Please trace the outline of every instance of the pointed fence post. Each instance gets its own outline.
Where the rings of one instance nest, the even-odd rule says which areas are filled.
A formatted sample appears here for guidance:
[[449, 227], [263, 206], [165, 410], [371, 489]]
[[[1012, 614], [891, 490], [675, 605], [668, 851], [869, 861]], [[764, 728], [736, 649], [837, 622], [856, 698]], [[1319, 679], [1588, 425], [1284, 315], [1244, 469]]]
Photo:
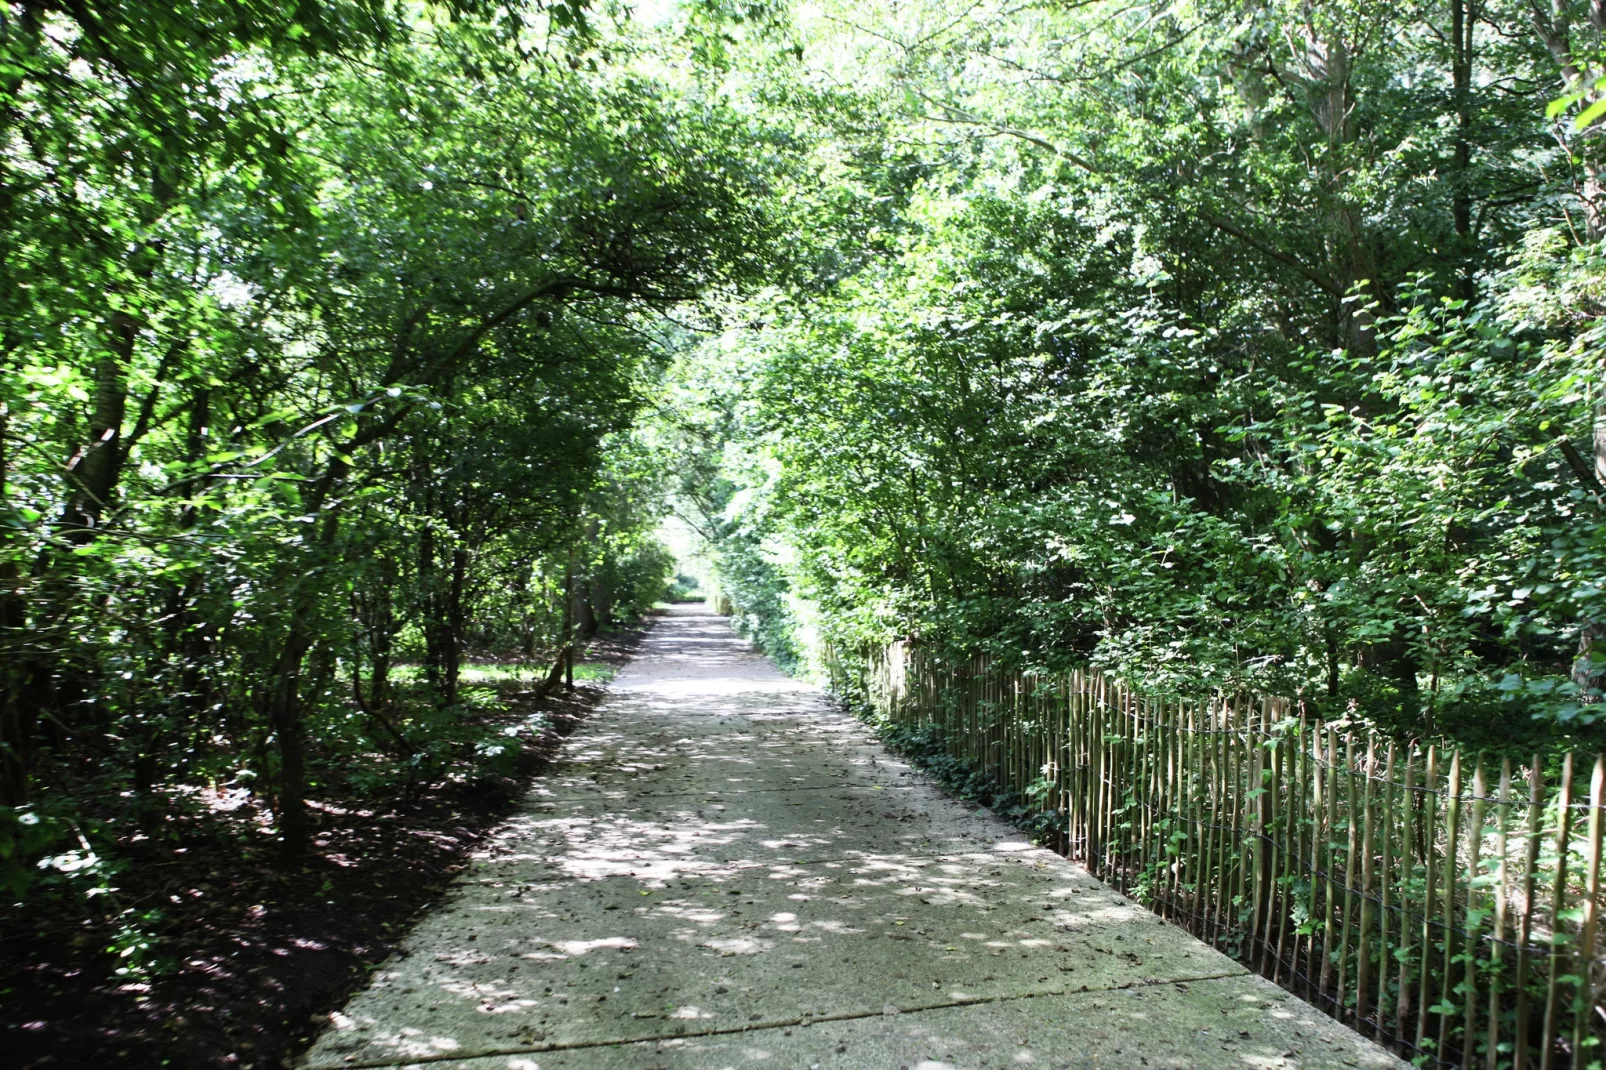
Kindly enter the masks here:
[[[1599, 901], [1606, 805], [1606, 756], [1594, 756], [1586, 823], [1573, 815], [1574, 755], [1560, 754], [1561, 778], [1548, 789], [1540, 755], [1523, 770], [1503, 759], [1496, 795], [1487, 764], [1449, 749], [1401, 744], [1368, 731], [1360, 738], [1311, 721], [1283, 700], [1218, 694], [1205, 701], [1145, 695], [1117, 679], [1084, 670], [1050, 676], [1018, 672], [985, 655], [955, 660], [904, 640], [855, 652], [828, 647], [827, 664], [837, 689], [856, 688], [867, 705], [887, 720], [939, 730], [949, 754], [990, 779], [1000, 792], [1031, 793], [1028, 811], [1054, 817], [1062, 849], [1118, 888], [1143, 896], [1151, 908], [1409, 1056], [1486, 1070], [1591, 1066], [1598, 1061]], [[1528, 779], [1527, 818], [1519, 821], [1521, 776]]]

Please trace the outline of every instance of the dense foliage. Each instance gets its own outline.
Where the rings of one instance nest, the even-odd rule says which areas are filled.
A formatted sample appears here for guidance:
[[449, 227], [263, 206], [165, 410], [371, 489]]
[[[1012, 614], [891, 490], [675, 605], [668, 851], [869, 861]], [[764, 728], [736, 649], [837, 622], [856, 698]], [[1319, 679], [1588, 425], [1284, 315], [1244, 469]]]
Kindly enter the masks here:
[[500, 752], [466, 715], [465, 664], [510, 658], [555, 683], [574, 640], [667, 594], [676, 564], [655, 535], [671, 507], [706, 539], [739, 624], [786, 665], [902, 635], [1035, 668], [1092, 663], [1166, 691], [1248, 687], [1303, 698], [1316, 713], [1486, 744], [1596, 730], [1606, 658], [1606, 445], [1603, 143], [1606, 8], [1583, 0], [1082, 0], [1076, 3], [659, 3], [299, 3], [11, 0], [0, 8], [0, 882], [20, 897], [46, 885], [101, 891], [119, 839], [158, 836], [175, 812], [245, 797], [291, 860], [305, 853], [319, 789], [337, 779], [382, 790], [458, 775]]
[[771, 92], [827, 131], [837, 261], [817, 291], [750, 306], [746, 325], [689, 359], [702, 406], [691, 447], [721, 474], [685, 491], [716, 519], [737, 606], [781, 625], [763, 639], [784, 649], [805, 622], [843, 650], [901, 635], [1045, 668], [1092, 662], [1166, 691], [1242, 687], [1302, 696], [1323, 715], [1355, 714], [1400, 731], [1501, 743], [1550, 731], [1586, 731], [1600, 708], [1606, 482], [1598, 88], [1603, 20], [1599, 5], [1468, 0], [1399, 4], [1297, 0], [1148, 4], [1112, 2], [1068, 5], [830, 5], [793, 23], [803, 62], [765, 72]]
[[[670, 309], [742, 286], [767, 266], [772, 141], [719, 91], [680, 77], [672, 91], [627, 25], [593, 20], [578, 6], [152, 3], [87, 5], [21, 2], [0, 7], [0, 257], [0, 782], [0, 882], [17, 895], [40, 873], [104, 889], [106, 854], [122, 836], [159, 836], [172, 814], [243, 794], [261, 804], [290, 859], [309, 848], [309, 802], [331, 778], [381, 787], [450, 775], [456, 762], [503, 752], [467, 727], [461, 672], [471, 654], [553, 666], [577, 637], [647, 608], [666, 591], [675, 564], [653, 535], [664, 507], [652, 458], [634, 429], [662, 366]], [[696, 35], [664, 31], [665, 48], [689, 52]]]

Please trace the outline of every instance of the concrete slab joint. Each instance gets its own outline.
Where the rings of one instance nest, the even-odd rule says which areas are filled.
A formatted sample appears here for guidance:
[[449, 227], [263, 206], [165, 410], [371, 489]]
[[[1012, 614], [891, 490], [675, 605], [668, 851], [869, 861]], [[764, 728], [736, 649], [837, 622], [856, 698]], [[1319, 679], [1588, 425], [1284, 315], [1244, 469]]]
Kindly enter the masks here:
[[928, 1070], [993, 1067], [1403, 1067], [1396, 1058], [1095, 880], [1085, 869], [1029, 842], [1006, 823], [945, 797], [810, 686], [787, 678], [702, 607], [678, 607], [659, 621], [593, 721], [566, 742], [562, 759], [485, 845], [445, 906], [417, 926], [398, 955], [339, 1013], [302, 1062], [304, 1069], [426, 1067], [456, 1070], [603, 1070], [609, 1068], [883, 1067]]

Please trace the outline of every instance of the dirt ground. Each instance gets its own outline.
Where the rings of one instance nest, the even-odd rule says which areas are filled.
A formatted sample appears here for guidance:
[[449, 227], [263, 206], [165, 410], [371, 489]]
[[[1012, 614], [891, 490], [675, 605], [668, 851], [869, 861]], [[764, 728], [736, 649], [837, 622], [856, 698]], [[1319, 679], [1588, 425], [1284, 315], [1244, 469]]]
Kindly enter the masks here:
[[[284, 1066], [308, 1046], [330, 1012], [339, 1008], [442, 894], [477, 843], [509, 813], [561, 741], [588, 717], [606, 692], [602, 684], [577, 680], [576, 690], [540, 700], [550, 728], [538, 746], [525, 753], [518, 778], [416, 791], [408, 800], [323, 796], [315, 800], [318, 824], [315, 851], [298, 871], [284, 869], [270, 839], [242, 827], [255, 816], [249, 812], [184, 821], [164, 840], [120, 843], [119, 895], [127, 902], [162, 906], [158, 952], [174, 964], [147, 983], [127, 983], [115, 977], [104, 926], [72, 914], [31, 908], [0, 920], [0, 1045], [11, 1067], [194, 1067], [264, 1068]], [[586, 661], [617, 666], [627, 660], [643, 633], [626, 631], [593, 642]]]

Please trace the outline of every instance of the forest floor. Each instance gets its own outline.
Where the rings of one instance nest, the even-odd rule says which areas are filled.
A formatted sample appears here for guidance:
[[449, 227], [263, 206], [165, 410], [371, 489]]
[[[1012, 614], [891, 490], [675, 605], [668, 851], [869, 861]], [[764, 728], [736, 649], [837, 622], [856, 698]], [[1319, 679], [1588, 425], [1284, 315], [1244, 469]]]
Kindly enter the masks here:
[[445, 1070], [784, 1067], [960, 1069], [1033, 1065], [1140, 1067], [1402, 1067], [1391, 1055], [1094, 879], [1084, 868], [1032, 843], [993, 813], [945, 795], [815, 689], [781, 675], [717, 617], [680, 606], [657, 622], [597, 713], [574, 734], [510, 819], [480, 841], [443, 905], [425, 917], [365, 990], [335, 1015], [302, 1064], [310, 1070], [424, 1066]]
[[[520, 757], [520, 775], [437, 785], [394, 797], [320, 792], [313, 801], [317, 812], [316, 852], [295, 870], [282, 867], [272, 840], [253, 827], [264, 817], [256, 806], [175, 816], [158, 839], [128, 837], [118, 845], [120, 902], [161, 909], [155, 952], [168, 965], [142, 980], [115, 979], [105, 927], [64, 903], [0, 918], [0, 1062], [9, 1067], [95, 1067], [264, 1068], [288, 1065], [427, 911], [436, 906], [488, 832], [500, 825], [570, 733], [601, 704], [607, 688], [596, 678], [538, 701], [521, 700], [516, 676], [504, 683], [509, 704], [484, 716], [526, 721], [538, 709], [547, 723], [540, 740]], [[584, 660], [597, 678], [626, 661], [644, 633], [628, 630], [594, 639]]]

